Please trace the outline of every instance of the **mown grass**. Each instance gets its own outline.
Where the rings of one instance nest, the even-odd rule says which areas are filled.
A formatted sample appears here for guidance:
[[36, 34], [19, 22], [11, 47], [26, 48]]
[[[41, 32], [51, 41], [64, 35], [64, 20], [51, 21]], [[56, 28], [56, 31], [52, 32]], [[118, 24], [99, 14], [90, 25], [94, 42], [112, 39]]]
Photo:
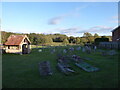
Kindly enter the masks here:
[[[32, 49], [32, 52], [29, 54], [24, 55], [12, 54], [3, 54], [2, 60], [3, 64], [2, 63], [3, 69], [3, 74], [2, 78], [3, 88], [117, 88], [118, 86], [118, 57], [120, 53], [120, 51], [118, 51], [118, 54], [113, 56], [109, 56], [109, 55], [106, 56], [102, 56], [99, 52], [88, 54], [84, 53], [81, 51], [75, 51], [68, 54], [63, 54], [62, 51], [64, 48], [68, 48], [71, 46], [66, 46], [68, 47], [56, 47], [56, 51], [58, 52], [52, 54], [49, 52], [53, 49], [52, 47], [50, 48], [44, 49], [43, 52], [38, 52], [38, 49]], [[56, 64], [57, 54], [69, 55], [76, 54], [82, 57], [88, 57], [92, 59], [93, 60], [85, 60], [85, 62], [87, 62], [96, 67], [100, 68], [100, 71], [94, 72], [86, 72], [73, 65], [72, 64], [73, 68], [80, 74], [78, 74], [67, 76], [60, 72], [56, 69]], [[41, 61], [45, 61], [43, 60], [48, 60], [51, 62], [51, 66], [53, 71], [53, 75], [52, 76], [44, 77], [40, 76], [40, 74], [38, 68], [38, 63]], [[73, 46], [76, 47], [78, 46]]]

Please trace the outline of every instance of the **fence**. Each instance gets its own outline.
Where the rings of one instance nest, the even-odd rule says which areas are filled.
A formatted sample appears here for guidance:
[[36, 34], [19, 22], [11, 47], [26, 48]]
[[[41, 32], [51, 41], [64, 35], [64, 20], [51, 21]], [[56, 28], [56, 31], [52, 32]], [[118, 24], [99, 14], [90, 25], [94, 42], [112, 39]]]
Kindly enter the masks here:
[[120, 42], [100, 42], [99, 44], [99, 48], [114, 49], [120, 49]]

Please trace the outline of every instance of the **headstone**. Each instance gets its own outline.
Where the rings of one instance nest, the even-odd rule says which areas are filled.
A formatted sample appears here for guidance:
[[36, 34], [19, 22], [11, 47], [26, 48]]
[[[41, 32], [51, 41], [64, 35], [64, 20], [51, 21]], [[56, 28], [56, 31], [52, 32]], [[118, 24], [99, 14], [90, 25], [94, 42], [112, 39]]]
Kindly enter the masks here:
[[89, 46], [85, 46], [85, 49], [86, 53], [90, 54], [92, 51], [91, 47]]
[[108, 53], [108, 55], [116, 55], [118, 53], [114, 50], [110, 50]]
[[74, 48], [72, 47], [68, 49], [71, 51], [74, 51]]
[[81, 57], [80, 59], [80, 56], [74, 55], [72, 55], [73, 60], [76, 62], [82, 62], [83, 61]]
[[52, 54], [55, 53], [55, 49], [54, 48], [51, 52]]
[[19, 54], [22, 55], [22, 52]]
[[77, 47], [79, 48], [75, 49], [79, 51], [81, 48], [82, 47]]
[[70, 61], [66, 58], [66, 57], [62, 56], [58, 58], [58, 62], [66, 64]]
[[67, 50], [65, 49], [64, 48], [63, 53], [67, 53]]
[[102, 53], [102, 56], [106, 56], [108, 54], [104, 51], [100, 52]]
[[85, 52], [85, 48], [83, 46], [82, 51], [83, 52]]
[[94, 52], [96, 52], [97, 48], [97, 46], [94, 46], [93, 49]]
[[98, 49], [97, 48], [97, 46], [94, 46], [94, 50]]
[[42, 49], [39, 49], [38, 52], [42, 52]]

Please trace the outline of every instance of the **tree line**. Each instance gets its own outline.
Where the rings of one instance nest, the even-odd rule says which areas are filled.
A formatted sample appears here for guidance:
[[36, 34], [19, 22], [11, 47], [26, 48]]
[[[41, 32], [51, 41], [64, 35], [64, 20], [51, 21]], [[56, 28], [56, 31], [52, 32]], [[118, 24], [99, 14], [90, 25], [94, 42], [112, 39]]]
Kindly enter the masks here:
[[[96, 42], [95, 41], [96, 38], [108, 38], [108, 42], [109, 40], [110, 42], [112, 37], [110, 36], [99, 36], [96, 32], [93, 36], [91, 33], [87, 32], [84, 33], [82, 37], [74, 37], [72, 36], [68, 37], [67, 35], [61, 34], [46, 34], [48, 35], [43, 34], [31, 33], [30, 34], [18, 33], [9, 32], [1, 31], [1, 43], [4, 44], [7, 40], [8, 37], [13, 34], [16, 35], [27, 35], [30, 40], [32, 45], [41, 45], [41, 44], [43, 45], [48, 44], [52, 44], [53, 42], [57, 42], [65, 44], [65, 45], [70, 44], [78, 44], [85, 45], [83, 44], [88, 43], [92, 44]], [[99, 39], [97, 40], [96, 41], [100, 41]], [[103, 40], [105, 39], [100, 39]]]

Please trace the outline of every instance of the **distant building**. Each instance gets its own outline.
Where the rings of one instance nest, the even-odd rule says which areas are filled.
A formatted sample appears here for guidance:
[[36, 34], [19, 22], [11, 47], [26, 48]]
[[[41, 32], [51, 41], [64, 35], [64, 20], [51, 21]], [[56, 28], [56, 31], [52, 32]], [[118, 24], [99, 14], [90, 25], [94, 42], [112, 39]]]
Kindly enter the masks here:
[[113, 30], [112, 31], [112, 41], [115, 42], [120, 42], [120, 26], [119, 26]]
[[5, 52], [8, 53], [19, 53], [26, 54], [30, 53], [30, 43], [31, 43], [27, 36], [25, 35], [10, 35], [7, 40], [4, 44], [5, 48]]
[[119, 26], [113, 30], [112, 31], [112, 42], [101, 42], [99, 43], [99, 47], [103, 48], [114, 49], [120, 49], [120, 26]]

